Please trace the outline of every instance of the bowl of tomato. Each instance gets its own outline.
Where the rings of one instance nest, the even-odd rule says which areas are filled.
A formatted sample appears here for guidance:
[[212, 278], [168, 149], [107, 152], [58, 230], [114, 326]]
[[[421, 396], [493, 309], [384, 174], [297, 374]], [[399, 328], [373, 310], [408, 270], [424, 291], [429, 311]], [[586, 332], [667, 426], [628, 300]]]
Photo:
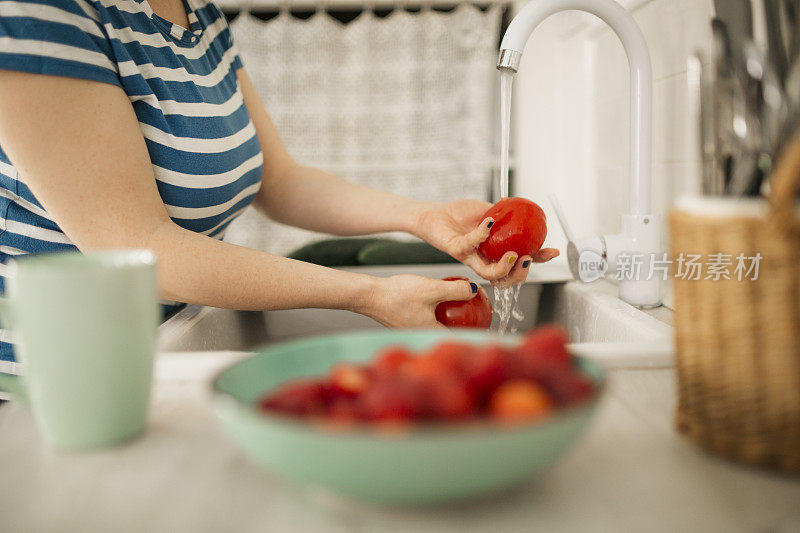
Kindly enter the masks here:
[[355, 499], [392, 504], [431, 504], [472, 498], [526, 482], [557, 459], [576, 439], [590, 419], [603, 388], [603, 377], [597, 366], [567, 353], [562, 332], [552, 327], [527, 336], [499, 336], [483, 331], [374, 331], [328, 335], [269, 346], [255, 356], [228, 367], [212, 383], [214, 412], [231, 438], [256, 463], [285, 478], [326, 489]]

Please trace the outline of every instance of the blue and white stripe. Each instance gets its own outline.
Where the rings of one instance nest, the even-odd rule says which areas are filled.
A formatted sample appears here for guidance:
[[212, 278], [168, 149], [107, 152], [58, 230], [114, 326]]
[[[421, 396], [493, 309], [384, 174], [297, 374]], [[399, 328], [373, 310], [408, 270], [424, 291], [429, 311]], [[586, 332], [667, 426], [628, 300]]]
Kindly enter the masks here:
[[[235, 73], [242, 66], [224, 16], [210, 0], [184, 0], [190, 26], [187, 30], [154, 14], [146, 0], [0, 0], [0, 69], [73, 77], [117, 85], [127, 94], [138, 120], [151, 160], [156, 185], [171, 219], [186, 229], [221, 239], [229, 223], [251, 202], [260, 188], [263, 159], [256, 133], [245, 106]], [[0, 146], [0, 262], [20, 255], [76, 249], [32, 193]], [[15, 371], [10, 332], [0, 330], [0, 372]], [[0, 290], [3, 286], [4, 269], [0, 263]]]

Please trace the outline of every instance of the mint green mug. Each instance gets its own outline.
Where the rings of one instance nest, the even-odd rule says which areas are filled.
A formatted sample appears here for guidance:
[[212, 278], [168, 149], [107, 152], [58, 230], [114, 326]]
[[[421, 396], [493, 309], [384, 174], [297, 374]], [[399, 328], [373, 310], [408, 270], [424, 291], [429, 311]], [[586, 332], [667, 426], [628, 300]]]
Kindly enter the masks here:
[[6, 285], [7, 297], [0, 299], [0, 316], [6, 329], [12, 330], [16, 340], [15, 355], [22, 368], [22, 376], [0, 374], [0, 390], [11, 393], [28, 403], [44, 439], [57, 448], [76, 449], [106, 446], [131, 439], [141, 434], [144, 429], [152, 379], [152, 371], [159, 314], [155, 255], [148, 250], [124, 250], [83, 254], [72, 252], [24, 257], [10, 264]]

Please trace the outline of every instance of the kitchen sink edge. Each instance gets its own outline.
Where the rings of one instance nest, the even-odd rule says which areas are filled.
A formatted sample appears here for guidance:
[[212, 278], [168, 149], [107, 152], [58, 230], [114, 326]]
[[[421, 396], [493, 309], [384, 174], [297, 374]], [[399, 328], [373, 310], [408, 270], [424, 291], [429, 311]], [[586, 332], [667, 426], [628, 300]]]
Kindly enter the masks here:
[[[526, 318], [517, 325], [522, 332], [543, 323], [557, 322], [565, 326], [581, 354], [596, 359], [607, 366], [633, 368], [671, 366], [673, 361], [673, 342], [672, 311], [665, 308], [645, 313], [616, 298], [616, 285], [605, 279], [588, 285], [568, 280], [567, 270], [555, 265], [549, 269], [535, 269], [520, 291], [520, 306]], [[274, 311], [239, 311], [193, 305], [189, 305], [159, 326], [158, 352], [253, 351], [266, 344], [313, 335], [352, 330], [381, 328], [379, 324], [369, 318], [346, 311], [322, 309], [309, 309]], [[463, 276], [479, 281], [463, 265], [414, 265], [398, 267], [362, 267], [350, 269], [381, 276], [402, 273], [412, 273], [432, 277]]]

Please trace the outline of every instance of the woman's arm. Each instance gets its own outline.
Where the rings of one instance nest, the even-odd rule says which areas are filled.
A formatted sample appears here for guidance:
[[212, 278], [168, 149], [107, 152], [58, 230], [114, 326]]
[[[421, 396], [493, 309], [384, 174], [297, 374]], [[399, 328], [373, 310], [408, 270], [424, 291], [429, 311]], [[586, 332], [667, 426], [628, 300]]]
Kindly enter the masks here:
[[532, 257], [528, 256], [519, 257], [513, 252], [506, 253], [500, 262], [493, 263], [485, 260], [477, 254], [477, 246], [488, 237], [491, 219], [482, 217], [491, 204], [473, 200], [466, 200], [444, 203], [417, 201], [387, 192], [355, 184], [323, 171], [301, 165], [294, 161], [284, 146], [270, 117], [245, 70], [241, 68], [237, 74], [246, 105], [264, 153], [264, 170], [262, 186], [254, 204], [276, 221], [306, 229], [339, 235], [356, 235], [392, 231], [403, 231], [419, 237], [462, 262], [486, 279], [519, 282], [525, 279], [532, 262], [544, 262], [558, 255], [558, 250], [544, 249]]
[[119, 87], [92, 81], [0, 70], [0, 145], [48, 213], [81, 251], [137, 247], [153, 249], [158, 258], [160, 291], [165, 298], [191, 303], [239, 309], [276, 309], [314, 307], [346, 309], [359, 312], [390, 326], [417, 327], [436, 326], [433, 308], [439, 301], [471, 298], [471, 286], [465, 282], [444, 282], [409, 275], [383, 279], [343, 272], [275, 256], [226, 243], [183, 229], [171, 221], [158, 193], [146, 145], [128, 97]]

